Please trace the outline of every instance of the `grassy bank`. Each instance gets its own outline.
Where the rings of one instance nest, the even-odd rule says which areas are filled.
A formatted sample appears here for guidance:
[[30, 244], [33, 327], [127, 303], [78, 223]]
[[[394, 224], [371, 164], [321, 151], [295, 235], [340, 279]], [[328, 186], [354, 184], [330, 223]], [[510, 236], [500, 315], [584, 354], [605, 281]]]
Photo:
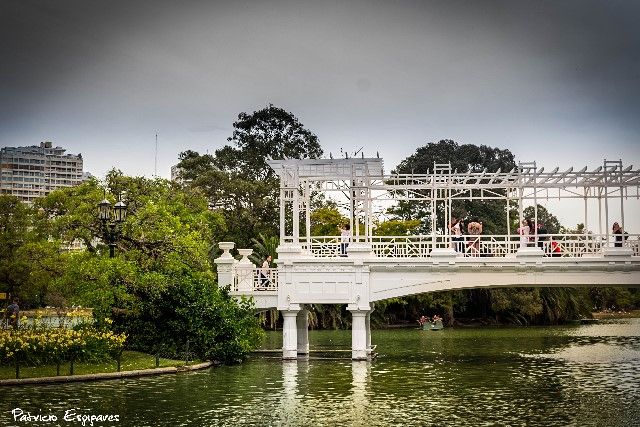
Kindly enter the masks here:
[[[131, 351], [123, 351], [121, 359], [121, 371], [126, 371], [148, 369], [156, 368], [156, 361], [155, 356], [139, 352]], [[100, 363], [79, 362], [74, 364], [74, 375], [117, 372], [117, 363], [114, 359], [109, 361]], [[30, 366], [24, 365], [20, 365], [20, 378], [31, 378], [53, 376], [57, 375], [57, 369], [56, 365]], [[15, 366], [0, 366], [0, 379], [11, 379], [15, 378]], [[160, 358], [158, 367], [185, 366], [185, 360], [177, 360]], [[69, 375], [70, 367], [70, 363], [60, 364], [60, 375]], [[198, 363], [198, 361], [189, 361], [190, 364]]]

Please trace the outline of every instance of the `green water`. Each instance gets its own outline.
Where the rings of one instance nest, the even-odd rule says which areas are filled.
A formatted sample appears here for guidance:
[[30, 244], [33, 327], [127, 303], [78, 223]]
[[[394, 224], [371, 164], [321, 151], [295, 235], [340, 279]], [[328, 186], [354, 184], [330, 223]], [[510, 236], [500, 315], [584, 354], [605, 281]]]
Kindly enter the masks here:
[[[0, 425], [83, 425], [79, 422], [64, 422], [64, 410], [74, 409], [80, 415], [118, 414], [119, 423], [93, 423], [99, 425], [144, 426], [292, 425], [443, 425], [640, 426], [640, 319], [629, 319], [584, 326], [557, 327], [446, 329], [441, 331], [401, 330], [373, 331], [373, 343], [377, 345], [378, 358], [372, 362], [351, 362], [348, 353], [314, 352], [309, 360], [285, 362], [276, 357], [255, 356], [242, 365], [216, 368], [196, 373], [90, 383], [0, 388]], [[311, 350], [347, 350], [350, 345], [350, 331], [310, 331]], [[58, 422], [14, 422], [10, 411], [17, 407], [35, 414], [52, 414], [58, 416]], [[281, 333], [270, 333], [265, 343], [265, 348], [278, 348], [281, 343]]]

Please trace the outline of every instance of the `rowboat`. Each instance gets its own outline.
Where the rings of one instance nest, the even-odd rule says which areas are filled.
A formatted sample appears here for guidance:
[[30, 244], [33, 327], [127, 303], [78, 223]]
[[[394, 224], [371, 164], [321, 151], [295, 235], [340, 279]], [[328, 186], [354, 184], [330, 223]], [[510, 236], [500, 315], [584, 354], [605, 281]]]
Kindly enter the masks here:
[[422, 325], [423, 326], [423, 330], [430, 330], [434, 331], [443, 329], [444, 327], [442, 320], [439, 319], [434, 322], [427, 322]]

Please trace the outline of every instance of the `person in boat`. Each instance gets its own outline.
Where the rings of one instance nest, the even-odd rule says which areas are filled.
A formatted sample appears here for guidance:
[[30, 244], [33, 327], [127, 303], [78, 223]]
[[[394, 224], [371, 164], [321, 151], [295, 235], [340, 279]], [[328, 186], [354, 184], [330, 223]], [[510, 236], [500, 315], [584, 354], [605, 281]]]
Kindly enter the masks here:
[[425, 325], [425, 324], [430, 322], [430, 321], [429, 317], [423, 315], [418, 321], [419, 325], [421, 326]]

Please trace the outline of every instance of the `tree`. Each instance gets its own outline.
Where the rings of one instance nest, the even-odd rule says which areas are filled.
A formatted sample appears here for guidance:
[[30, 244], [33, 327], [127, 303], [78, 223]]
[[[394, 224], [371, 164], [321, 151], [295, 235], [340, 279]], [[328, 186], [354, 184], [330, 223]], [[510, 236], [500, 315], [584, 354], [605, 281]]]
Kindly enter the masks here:
[[0, 291], [9, 293], [13, 297], [22, 296], [29, 284], [29, 277], [30, 263], [28, 258], [23, 255], [25, 246], [38, 239], [38, 234], [34, 228], [35, 214], [34, 210], [14, 196], [8, 195], [0, 195]]
[[311, 224], [311, 236], [332, 236], [339, 235], [341, 227], [349, 222], [348, 218], [347, 218], [340, 213], [335, 205], [325, 205], [311, 212], [310, 218]]
[[377, 224], [374, 230], [374, 235], [385, 236], [405, 236], [410, 234], [416, 230], [420, 225], [421, 222], [418, 220], [389, 220]]
[[[516, 166], [513, 154], [507, 149], [503, 150], [482, 145], [478, 146], [470, 144], [460, 145], [454, 141], [446, 139], [435, 143], [431, 143], [417, 149], [415, 153], [402, 161], [392, 173], [411, 174], [425, 174], [433, 171], [434, 163], [443, 164], [450, 163], [452, 171], [465, 172], [480, 172], [486, 169], [493, 172], [498, 170], [509, 171]], [[471, 201], [455, 200], [452, 205], [452, 212], [459, 217], [470, 218], [479, 217], [483, 223], [483, 229], [486, 234], [506, 234], [505, 214], [506, 204], [502, 201]], [[422, 225], [418, 231], [428, 234], [431, 230], [430, 212], [426, 202], [403, 201], [389, 211], [399, 219], [422, 220]], [[446, 226], [443, 221], [444, 213], [439, 205], [437, 228], [444, 230]]]
[[216, 164], [220, 169], [235, 172], [239, 175], [254, 180], [267, 180], [276, 177], [275, 173], [266, 163], [267, 155], [273, 159], [294, 158], [319, 158], [323, 152], [316, 135], [305, 128], [293, 114], [270, 104], [266, 108], [256, 111], [252, 114], [240, 113], [237, 121], [233, 123], [234, 130], [232, 136], [227, 139], [238, 148], [233, 148], [228, 146], [216, 152]]
[[55, 239], [62, 245], [70, 245], [79, 240], [91, 252], [95, 251], [96, 237], [101, 235], [102, 225], [97, 215], [97, 205], [105, 196], [105, 189], [100, 187], [99, 182], [94, 178], [78, 186], [68, 187], [51, 192], [45, 197], [37, 199], [34, 204], [40, 218], [39, 225], [41, 229], [41, 233]]
[[251, 247], [251, 239], [262, 233], [266, 236], [278, 235], [279, 219], [279, 182], [275, 173], [267, 164], [267, 159], [300, 158], [318, 158], [322, 153], [317, 136], [305, 128], [294, 115], [280, 108], [270, 105], [251, 114], [241, 113], [233, 125], [234, 131], [228, 141], [234, 143], [217, 150], [214, 155], [201, 155], [193, 151], [181, 152], [179, 167], [187, 186], [200, 190], [205, 194], [212, 206], [224, 216], [229, 231], [220, 238], [236, 242], [236, 247]]
[[115, 317], [116, 329], [127, 333], [130, 337], [130, 346], [135, 349], [172, 356], [182, 356], [187, 349], [198, 358], [222, 361], [229, 363], [240, 361], [253, 349], [262, 336], [252, 304], [245, 300], [238, 302], [225, 291], [218, 288], [210, 275], [190, 272], [181, 277], [180, 281], [169, 283], [167, 287], [156, 289], [148, 287], [142, 291], [136, 312], [123, 312]]
[[[538, 212], [537, 216], [539, 224], [544, 224], [545, 229], [547, 230], [547, 234], [553, 234], [560, 233], [561, 225], [557, 217], [551, 213], [542, 205], [538, 205]], [[535, 215], [534, 206], [529, 206], [523, 210], [523, 214], [524, 218], [530, 218], [534, 220]], [[512, 226], [512, 231], [514, 234], [519, 226], [517, 222], [519, 218], [515, 217]]]

